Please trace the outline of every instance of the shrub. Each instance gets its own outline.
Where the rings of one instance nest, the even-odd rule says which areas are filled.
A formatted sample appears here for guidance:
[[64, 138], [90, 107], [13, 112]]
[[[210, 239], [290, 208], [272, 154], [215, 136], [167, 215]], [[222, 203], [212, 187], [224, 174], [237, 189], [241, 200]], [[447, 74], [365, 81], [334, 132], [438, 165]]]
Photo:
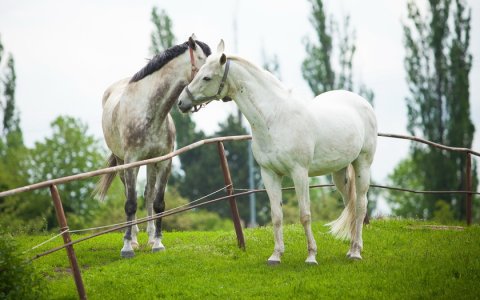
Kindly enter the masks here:
[[44, 282], [34, 271], [33, 267], [30, 262], [26, 262], [19, 254], [17, 250], [16, 244], [12, 237], [6, 234], [0, 233], [0, 299], [38, 299], [45, 295]]

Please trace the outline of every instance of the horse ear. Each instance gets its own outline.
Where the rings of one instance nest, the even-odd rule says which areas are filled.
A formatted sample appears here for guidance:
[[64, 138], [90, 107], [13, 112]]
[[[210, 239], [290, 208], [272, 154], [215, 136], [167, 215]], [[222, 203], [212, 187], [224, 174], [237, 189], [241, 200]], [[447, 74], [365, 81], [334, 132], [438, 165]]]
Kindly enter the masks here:
[[227, 59], [225, 54], [223, 52], [220, 58], [220, 63], [221, 65], [225, 64], [226, 60]]
[[194, 41], [197, 40], [196, 36], [193, 32], [191, 36], [191, 37]]
[[217, 53], [223, 53], [224, 51], [224, 43], [223, 39], [221, 39], [217, 47]]
[[194, 50], [196, 49], [196, 45], [195, 40], [192, 38], [193, 34], [190, 38], [189, 36], [188, 43], [189, 47], [193, 49]]

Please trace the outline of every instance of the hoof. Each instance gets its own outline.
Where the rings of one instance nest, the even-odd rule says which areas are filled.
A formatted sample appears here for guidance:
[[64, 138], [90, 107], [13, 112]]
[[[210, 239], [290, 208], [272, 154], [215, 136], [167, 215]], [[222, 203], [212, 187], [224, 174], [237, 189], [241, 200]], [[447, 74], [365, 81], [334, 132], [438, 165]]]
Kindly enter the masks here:
[[315, 260], [308, 259], [304, 262], [308, 265], [318, 265], [318, 262]]
[[156, 248], [152, 248], [152, 253], [161, 252], [159, 251], [164, 251], [167, 249], [164, 247], [160, 247]]
[[270, 266], [273, 266], [280, 265], [280, 261], [278, 260], [269, 260], [271, 259], [267, 260], [267, 264]]
[[156, 242], [152, 239], [150, 240], [149, 238], [148, 245], [152, 245]]
[[132, 248], [137, 249], [139, 248], [139, 243], [134, 241], [132, 241], [131, 244]]
[[135, 254], [133, 250], [132, 252], [131, 250], [129, 251], [121, 251], [121, 257], [124, 258], [130, 258], [134, 257]]
[[348, 253], [347, 256], [348, 259], [353, 260], [362, 260], [362, 258], [360, 254], [356, 254]]

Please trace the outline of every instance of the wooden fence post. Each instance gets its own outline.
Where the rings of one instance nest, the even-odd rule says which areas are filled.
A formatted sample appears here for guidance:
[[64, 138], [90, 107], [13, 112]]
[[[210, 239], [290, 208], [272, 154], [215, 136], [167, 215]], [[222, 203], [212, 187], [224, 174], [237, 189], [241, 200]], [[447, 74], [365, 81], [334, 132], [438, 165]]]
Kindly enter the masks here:
[[[472, 183], [471, 158], [471, 154], [467, 152], [466, 157], [466, 187], [466, 191], [470, 192], [471, 190], [472, 192]], [[466, 221], [468, 226], [470, 226], [472, 222], [472, 194], [467, 192], [466, 197]]]
[[[71, 242], [70, 234], [68, 231], [68, 227], [62, 204], [58, 190], [55, 185], [50, 185], [50, 191], [55, 208], [56, 213], [57, 217], [60, 227], [60, 232], [63, 232], [62, 236], [65, 244]], [[73, 275], [74, 279], [80, 299], [82, 300], [87, 298], [83, 282], [74, 249], [72, 245], [68, 245], [66, 249]]]
[[[233, 184], [230, 173], [227, 159], [225, 153], [224, 146], [222, 142], [218, 142], [217, 145], [218, 151], [220, 158], [221, 165], [224, 177], [225, 185], [229, 187], [227, 187], [227, 195], [231, 195], [234, 193]], [[237, 237], [238, 245], [240, 249], [245, 249], [245, 242], [240, 220], [239, 214], [236, 202], [235, 197], [231, 197], [229, 200], [232, 216]]]

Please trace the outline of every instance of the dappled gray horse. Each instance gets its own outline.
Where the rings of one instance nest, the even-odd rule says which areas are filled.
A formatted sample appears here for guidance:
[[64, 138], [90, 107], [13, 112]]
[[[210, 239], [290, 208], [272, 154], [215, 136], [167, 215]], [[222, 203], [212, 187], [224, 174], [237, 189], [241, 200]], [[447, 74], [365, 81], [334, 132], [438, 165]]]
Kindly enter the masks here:
[[[132, 77], [121, 80], [110, 86], [105, 92], [103, 98], [103, 106], [102, 125], [106, 144], [112, 152], [108, 160], [109, 167], [160, 156], [173, 151], [175, 138], [175, 127], [169, 112], [183, 89], [192, 79], [200, 66], [204, 64], [207, 57], [211, 52], [209, 46], [202, 42], [195, 40], [193, 34], [187, 42], [172, 47], [157, 55], [142, 69]], [[164, 193], [171, 168], [171, 160], [147, 165], [147, 181], [144, 194], [148, 216], [165, 212]], [[125, 210], [127, 221], [134, 221], [137, 208], [136, 181], [139, 168], [134, 168], [123, 171], [119, 174], [125, 188], [126, 199]], [[155, 221], [149, 221], [147, 227], [149, 239], [153, 252], [166, 249], [162, 243], [161, 217]], [[139, 226], [127, 227], [121, 252], [122, 257], [134, 257], [134, 247], [138, 247], [137, 235]], [[96, 192], [102, 200], [105, 196], [116, 174], [107, 174], [102, 176], [97, 186]]]

